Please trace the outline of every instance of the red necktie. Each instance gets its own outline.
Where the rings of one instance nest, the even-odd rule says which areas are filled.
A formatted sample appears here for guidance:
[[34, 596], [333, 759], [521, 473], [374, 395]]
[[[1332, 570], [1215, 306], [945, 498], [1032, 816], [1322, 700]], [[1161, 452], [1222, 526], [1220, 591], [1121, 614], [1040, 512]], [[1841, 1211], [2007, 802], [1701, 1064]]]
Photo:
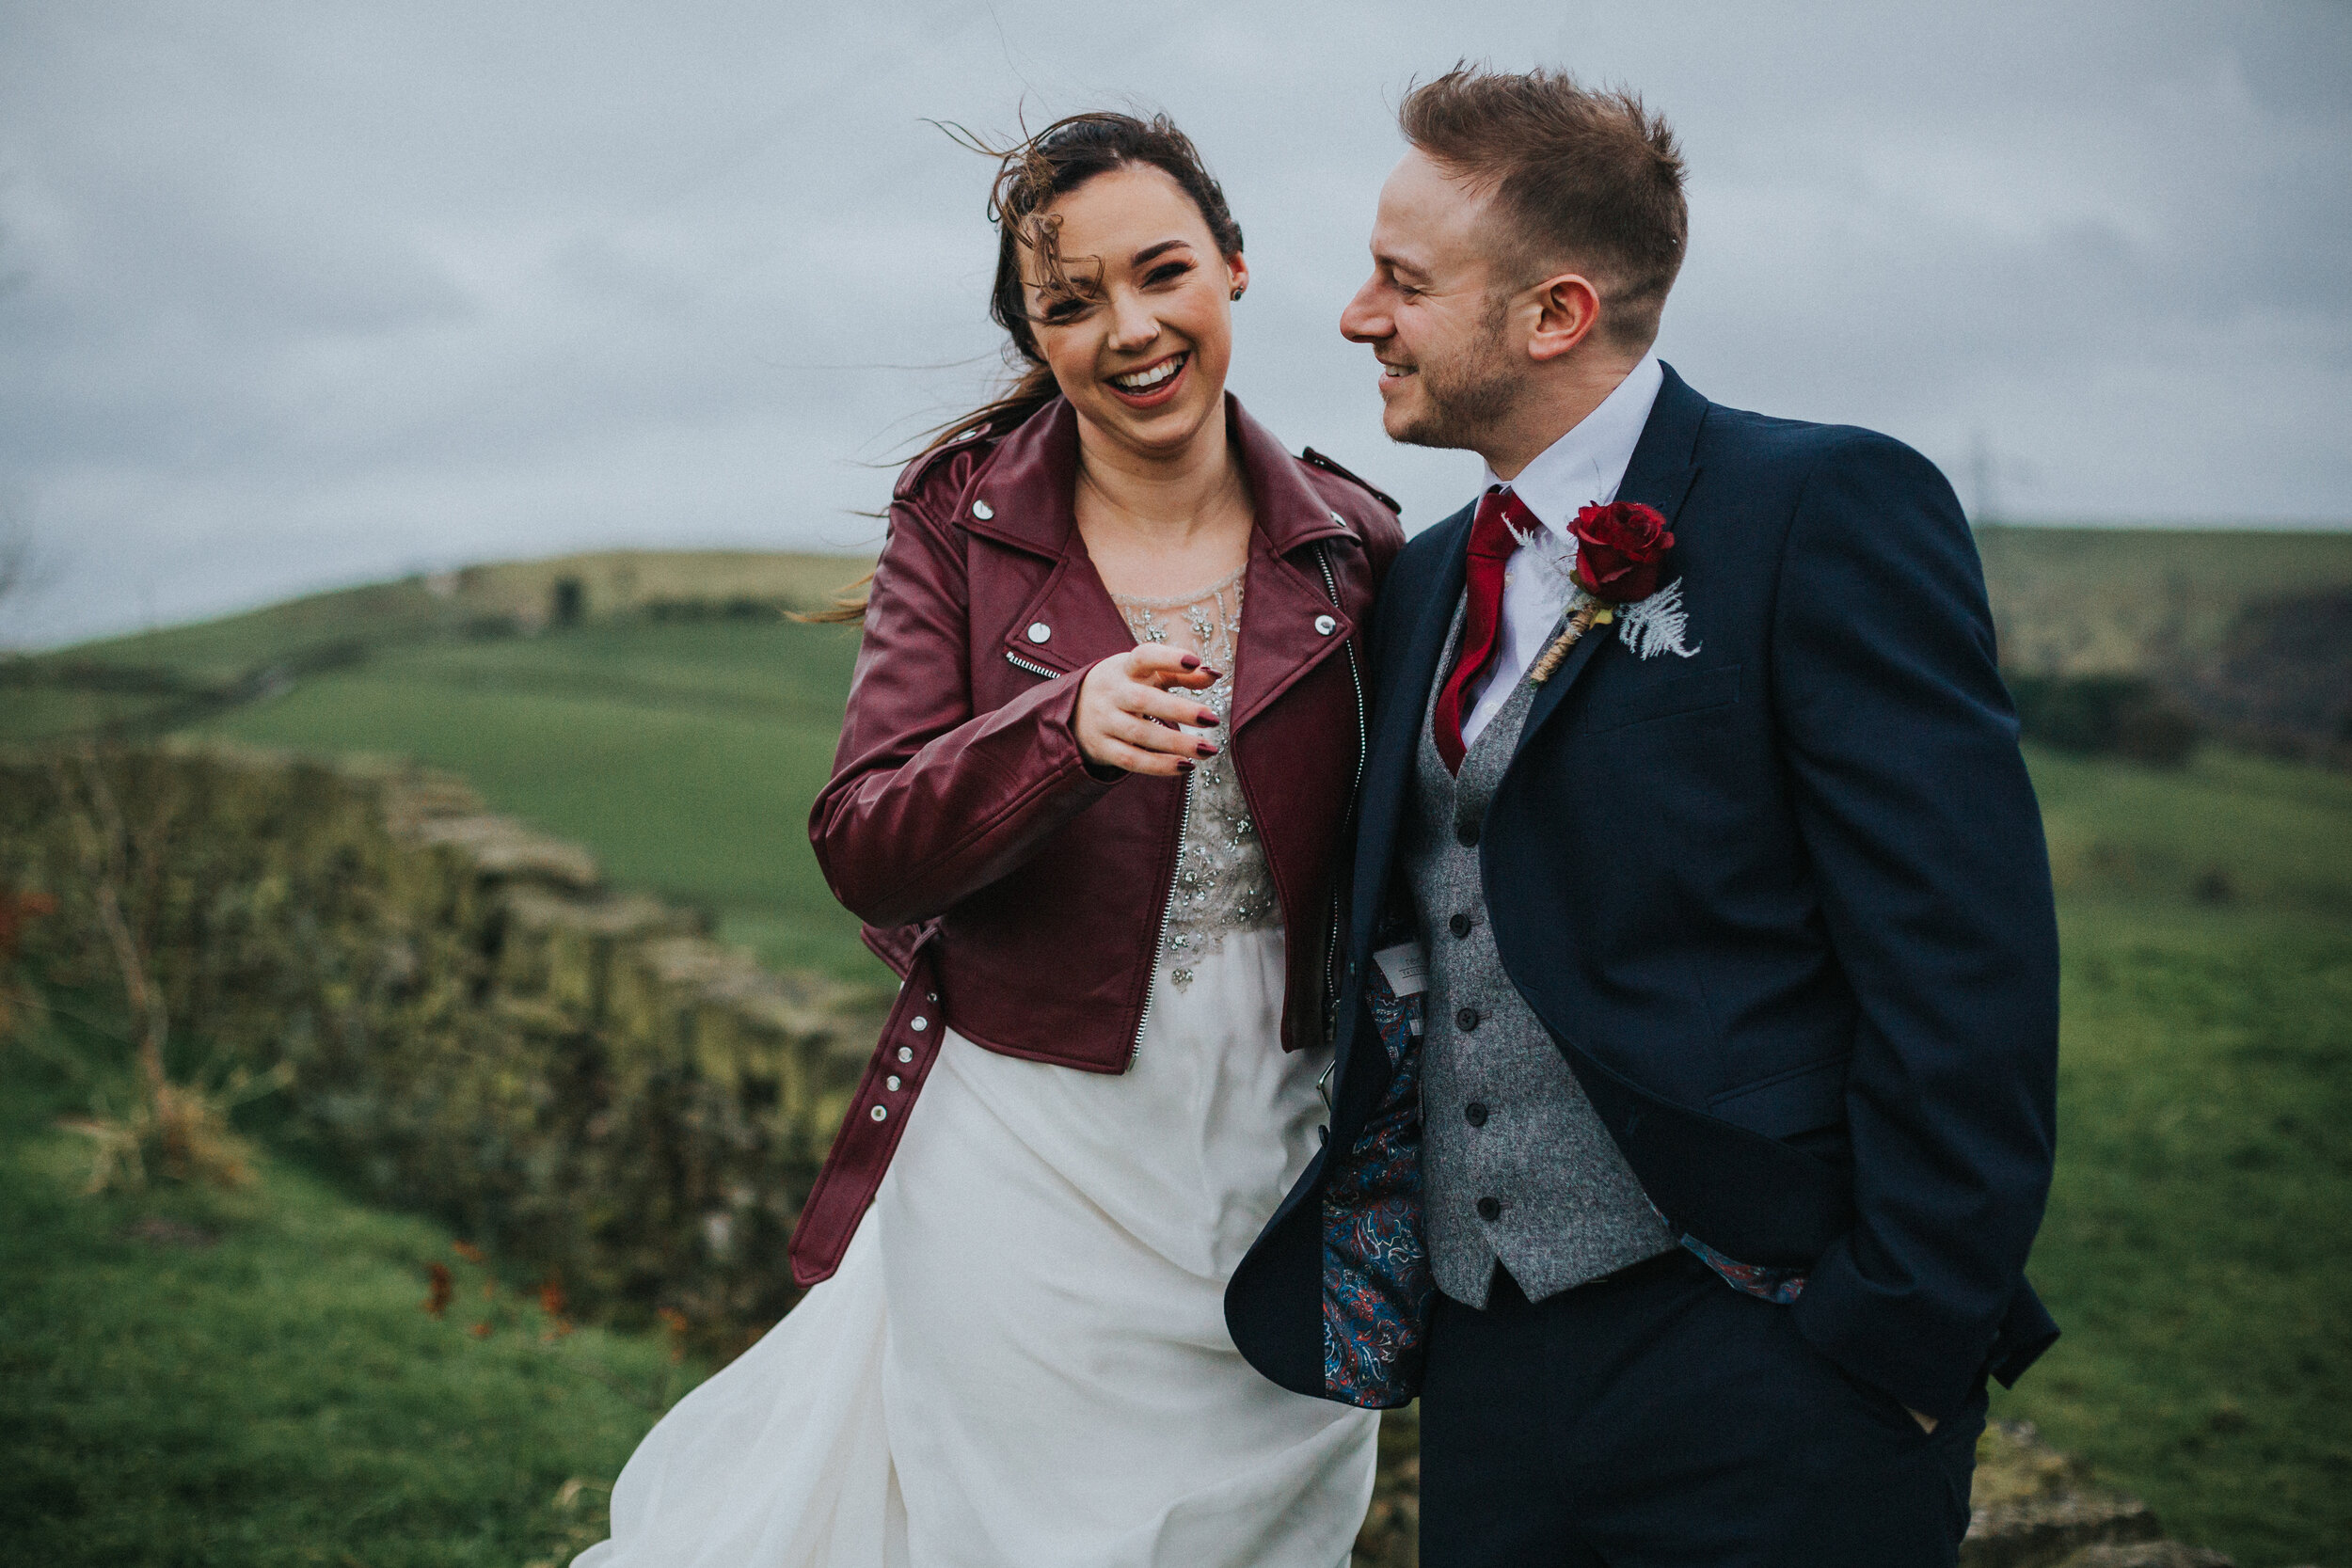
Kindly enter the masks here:
[[1509, 489], [1496, 485], [1482, 497], [1473, 518], [1467, 549], [1468, 604], [1455, 663], [1438, 696], [1433, 714], [1434, 743], [1448, 770], [1457, 774], [1467, 751], [1462, 732], [1465, 689], [1493, 662], [1499, 643], [1502, 600], [1507, 559], [1520, 546], [1522, 533], [1532, 533], [1541, 525]]

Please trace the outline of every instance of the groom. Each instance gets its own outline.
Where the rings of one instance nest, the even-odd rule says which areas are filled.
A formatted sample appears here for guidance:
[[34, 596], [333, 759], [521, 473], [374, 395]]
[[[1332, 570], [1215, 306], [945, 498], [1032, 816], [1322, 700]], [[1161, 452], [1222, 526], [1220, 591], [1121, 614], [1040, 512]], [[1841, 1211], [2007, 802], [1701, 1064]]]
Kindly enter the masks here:
[[1410, 148], [1381, 193], [1369, 278], [1341, 318], [1344, 335], [1375, 350], [1392, 438], [1478, 452], [1488, 469], [1480, 498], [1410, 543], [1389, 579], [1372, 649], [1376, 703], [1362, 799], [1327, 1146], [1254, 1246], [1227, 1294], [1234, 1340], [1277, 1383], [1364, 1404], [1421, 1397], [1422, 1561], [1431, 1568], [1773, 1564], [1899, 1568], [1955, 1560], [1990, 1375], [2012, 1381], [2057, 1334], [2022, 1274], [2051, 1177], [2057, 947], [2045, 852], [1967, 523], [1936, 468], [1887, 436], [1746, 414], [1708, 403], [1650, 352], [1686, 241], [1681, 164], [1669, 129], [1629, 95], [1587, 92], [1563, 74], [1456, 71], [1411, 91], [1399, 115]]

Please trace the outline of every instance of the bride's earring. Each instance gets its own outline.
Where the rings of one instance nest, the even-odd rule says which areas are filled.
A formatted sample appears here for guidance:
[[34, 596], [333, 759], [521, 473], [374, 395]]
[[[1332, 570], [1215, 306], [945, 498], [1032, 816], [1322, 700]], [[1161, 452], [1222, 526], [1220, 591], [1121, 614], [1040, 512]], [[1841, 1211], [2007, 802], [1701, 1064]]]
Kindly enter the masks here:
[[1245, 287], [1237, 286], [1232, 290], [1230, 296], [1231, 301], [1238, 301], [1245, 292]]

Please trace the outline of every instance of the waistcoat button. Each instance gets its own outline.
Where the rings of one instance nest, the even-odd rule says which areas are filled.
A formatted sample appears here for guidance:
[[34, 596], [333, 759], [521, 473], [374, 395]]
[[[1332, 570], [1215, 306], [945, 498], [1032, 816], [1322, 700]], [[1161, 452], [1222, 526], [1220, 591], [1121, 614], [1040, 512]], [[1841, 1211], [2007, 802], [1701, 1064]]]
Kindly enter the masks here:
[[1475, 1008], [1464, 1007], [1456, 1011], [1455, 1022], [1458, 1029], [1464, 1032], [1473, 1031], [1481, 1021], [1481, 1015]]
[[1466, 939], [1472, 927], [1471, 916], [1465, 912], [1457, 912], [1451, 916], [1448, 924], [1451, 933], [1457, 939]]
[[993, 507], [984, 499], [976, 499], [972, 508], [973, 515], [982, 520], [992, 519], [993, 515]]
[[1491, 1196], [1477, 1199], [1476, 1210], [1480, 1217], [1484, 1220], [1491, 1222], [1499, 1217], [1502, 1206]]
[[1466, 1120], [1473, 1127], [1484, 1127], [1488, 1117], [1488, 1109], [1483, 1102], [1471, 1101], [1465, 1106]]
[[1051, 628], [1047, 624], [1041, 621], [1031, 623], [1026, 629], [1026, 639], [1034, 644], [1041, 644], [1049, 641], [1052, 634]]
[[1477, 823], [1458, 823], [1456, 831], [1457, 841], [1465, 847], [1473, 847], [1477, 846], [1480, 834]]

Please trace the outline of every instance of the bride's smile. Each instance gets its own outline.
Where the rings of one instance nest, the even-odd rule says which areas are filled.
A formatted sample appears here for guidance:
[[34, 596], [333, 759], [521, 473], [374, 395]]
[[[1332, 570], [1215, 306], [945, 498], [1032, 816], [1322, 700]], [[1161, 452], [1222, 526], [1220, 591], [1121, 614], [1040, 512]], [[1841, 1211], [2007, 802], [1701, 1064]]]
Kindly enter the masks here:
[[1194, 442], [1216, 412], [1232, 355], [1231, 303], [1248, 284], [1248, 266], [1239, 255], [1221, 256], [1198, 206], [1172, 177], [1155, 166], [1138, 164], [1098, 176], [1059, 198], [1034, 227], [1023, 258], [1023, 289], [1039, 350], [1079, 415], [1100, 435], [1140, 456], [1162, 456]]

